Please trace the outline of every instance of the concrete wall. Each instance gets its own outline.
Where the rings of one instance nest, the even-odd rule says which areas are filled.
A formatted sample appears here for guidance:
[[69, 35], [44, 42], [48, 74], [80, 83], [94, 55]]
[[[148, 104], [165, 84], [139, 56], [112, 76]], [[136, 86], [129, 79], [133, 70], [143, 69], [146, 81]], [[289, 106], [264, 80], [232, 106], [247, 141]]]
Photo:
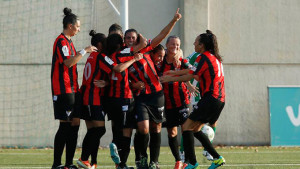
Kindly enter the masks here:
[[[186, 55], [193, 52], [193, 44], [195, 37], [207, 29], [211, 29], [218, 38], [220, 52], [224, 59], [224, 63], [226, 91], [226, 105], [220, 117], [214, 144], [233, 145], [269, 145], [270, 139], [268, 100], [267, 85], [300, 85], [300, 79], [298, 75], [300, 63], [299, 51], [300, 31], [299, 26], [300, 4], [299, 0], [169, 0], [129, 0], [129, 28], [135, 28], [147, 38], [154, 38], [160, 31], [172, 18], [178, 6], [183, 17], [175, 27], [171, 34], [180, 36], [182, 43], [182, 48]], [[76, 49], [80, 49], [90, 44], [89, 30], [94, 29], [98, 32], [107, 33], [109, 25], [120, 22], [119, 18], [106, 0], [94, 0], [34, 1], [0, 0], [0, 49], [0, 82], [0, 146], [53, 146], [53, 138], [58, 126], [58, 122], [53, 120], [53, 110], [51, 100], [50, 74], [53, 42], [62, 29], [62, 9], [66, 6], [72, 8], [73, 12], [79, 16], [81, 21], [81, 32], [73, 38]], [[111, 141], [110, 123], [107, 122], [107, 132], [101, 141], [101, 145], [106, 145]], [[82, 121], [78, 145], [80, 145], [85, 133], [85, 125]], [[83, 58], [78, 65], [80, 82], [85, 58]], [[167, 138], [165, 129], [163, 129], [162, 145], [167, 145]], [[111, 1], [119, 8], [120, 0]]]

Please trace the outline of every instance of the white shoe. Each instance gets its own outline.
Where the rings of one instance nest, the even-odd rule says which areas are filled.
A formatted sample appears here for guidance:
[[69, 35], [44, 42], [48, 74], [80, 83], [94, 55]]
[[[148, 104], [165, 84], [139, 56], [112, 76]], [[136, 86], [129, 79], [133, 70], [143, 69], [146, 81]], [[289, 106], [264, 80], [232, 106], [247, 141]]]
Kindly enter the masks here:
[[212, 161], [213, 161], [213, 157], [205, 150], [203, 150], [203, 156], [207, 158], [207, 160]]

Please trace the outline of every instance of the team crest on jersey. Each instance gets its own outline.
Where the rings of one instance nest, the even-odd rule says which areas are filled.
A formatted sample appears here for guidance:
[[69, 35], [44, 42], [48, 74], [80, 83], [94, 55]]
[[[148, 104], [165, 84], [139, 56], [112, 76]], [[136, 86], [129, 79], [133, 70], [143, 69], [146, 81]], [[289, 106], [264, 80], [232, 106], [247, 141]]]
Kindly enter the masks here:
[[69, 50], [67, 46], [63, 46], [62, 49], [64, 56], [69, 56]]
[[123, 53], [130, 53], [130, 48], [126, 48], [124, 49], [119, 53], [125, 54]]
[[104, 58], [106, 62], [110, 64], [111, 66], [114, 62], [107, 56], [104, 57]]

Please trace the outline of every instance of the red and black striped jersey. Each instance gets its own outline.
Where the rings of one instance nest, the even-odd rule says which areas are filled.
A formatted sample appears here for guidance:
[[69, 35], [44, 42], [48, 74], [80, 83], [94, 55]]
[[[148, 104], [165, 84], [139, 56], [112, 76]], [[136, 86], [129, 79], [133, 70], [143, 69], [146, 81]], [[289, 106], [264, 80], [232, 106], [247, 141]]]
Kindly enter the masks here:
[[84, 70], [83, 74], [83, 78], [82, 85], [80, 89], [83, 99], [83, 104], [86, 105], [102, 105], [101, 96], [104, 96], [104, 88], [100, 88], [94, 85], [94, 80], [103, 80], [108, 81], [108, 75], [116, 64], [108, 58], [108, 57], [101, 53], [95, 52], [94, 52], [90, 54], [90, 55], [87, 59]]
[[[118, 72], [112, 71], [109, 76], [110, 78], [110, 85], [108, 86], [109, 90], [108, 96], [110, 97], [121, 98], [133, 98], [133, 95], [129, 85], [128, 69], [125, 69], [124, 71], [120, 73]], [[123, 63], [133, 59], [133, 48], [126, 48], [121, 51], [116, 52], [111, 55], [111, 59], [117, 64]]]
[[224, 81], [223, 66], [221, 62], [212, 54], [207, 51], [202, 54], [199, 54], [191, 70], [190, 69], [190, 74], [194, 74], [195, 79], [200, 82], [199, 83], [200, 91], [202, 97], [208, 94], [223, 102], [225, 102], [225, 92]]
[[135, 95], [144, 94], [149, 94], [161, 91], [162, 90], [162, 86], [159, 80], [159, 78], [157, 72], [156, 72], [154, 64], [148, 52], [153, 49], [152, 48], [149, 43], [148, 46], [141, 50], [140, 52], [143, 53], [143, 58], [138, 61], [134, 63], [128, 68], [130, 79], [133, 83], [135, 83], [139, 81], [142, 81], [146, 87], [142, 90], [135, 90]]
[[[185, 83], [186, 82], [168, 82], [166, 83], [162, 83], [164, 92], [166, 109], [171, 109], [187, 105], [190, 103], [189, 98], [189, 92]], [[187, 60], [185, 59], [180, 58], [181, 63], [180, 67], [176, 67], [172, 64], [174, 63], [169, 63], [165, 60], [167, 59], [165, 57], [164, 59], [161, 66], [159, 70], [160, 70], [159, 75], [163, 75], [164, 72], [171, 70], [178, 70], [187, 69], [191, 67], [191, 66]]]
[[78, 84], [78, 79], [77, 64], [76, 64], [69, 68], [64, 64], [64, 60], [71, 58], [69, 57], [73, 57], [76, 55], [76, 51], [72, 41], [67, 38], [64, 34], [60, 34], [56, 39], [53, 46], [52, 68], [51, 69], [51, 79], [52, 95], [58, 95], [68, 93], [74, 93], [78, 92], [79, 89]]

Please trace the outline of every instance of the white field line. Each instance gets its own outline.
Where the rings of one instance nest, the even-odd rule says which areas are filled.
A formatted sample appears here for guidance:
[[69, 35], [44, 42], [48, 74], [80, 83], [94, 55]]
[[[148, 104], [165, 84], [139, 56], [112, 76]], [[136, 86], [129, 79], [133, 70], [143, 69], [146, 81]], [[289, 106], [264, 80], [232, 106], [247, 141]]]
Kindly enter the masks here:
[[[254, 167], [263, 166], [300, 166], [300, 164], [226, 164], [222, 167], [241, 167], [245, 166], [243, 167], [256, 166]], [[9, 167], [4, 166], [0, 167], [0, 169], [39, 169], [50, 168], [48, 167], [21, 167], [23, 166], [19, 167]], [[102, 166], [101, 164], [101, 168], [114, 168], [116, 167], [109, 165], [111, 166]], [[172, 167], [175, 165], [159, 165], [162, 167]], [[198, 165], [201, 167], [206, 167], [210, 165], [208, 165]]]

